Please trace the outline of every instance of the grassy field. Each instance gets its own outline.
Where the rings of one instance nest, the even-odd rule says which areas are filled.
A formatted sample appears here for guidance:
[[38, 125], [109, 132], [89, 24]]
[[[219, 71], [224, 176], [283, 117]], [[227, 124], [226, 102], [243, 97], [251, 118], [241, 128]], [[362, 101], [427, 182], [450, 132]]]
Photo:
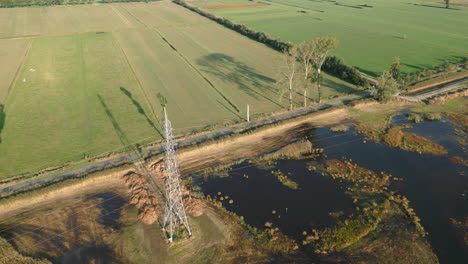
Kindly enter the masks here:
[[[218, 9], [204, 9], [210, 12], [287, 41], [298, 43], [311, 38], [324, 35], [335, 36], [340, 42], [338, 47], [332, 54], [344, 58], [345, 62], [373, 76], [379, 75], [388, 65], [394, 56], [401, 56], [403, 72], [412, 72], [440, 65], [445, 61], [457, 62], [464, 56], [468, 56], [468, 36], [466, 28], [468, 28], [468, 7], [454, 3], [451, 9], [445, 9], [441, 1], [427, 0], [413, 1], [353, 0], [339, 1], [311, 0], [262, 0], [254, 2], [268, 3], [266, 6], [228, 8]], [[238, 4], [248, 4], [253, 2], [244, 0], [234, 1], [195, 1], [191, 3], [199, 7]], [[405, 33], [407, 38], [402, 38]]]
[[8, 63], [0, 63], [0, 104], [4, 103], [6, 99], [10, 85], [15, 77], [17, 71], [23, 61], [24, 58], [31, 42], [31, 41], [26, 39], [4, 40], [0, 40], [0, 62], [10, 62]]
[[[168, 2], [147, 3], [140, 3], [0, 9], [0, 54], [2, 61], [8, 62], [0, 64], [0, 103], [5, 105], [0, 124], [0, 178], [55, 166], [119, 149], [124, 145], [161, 139], [162, 110], [156, 94], [161, 93], [169, 100], [168, 111], [178, 135], [213, 124], [242, 120], [245, 116], [246, 103], [251, 104], [251, 116], [286, 109], [288, 100], [281, 100], [276, 82], [281, 54], [181, 7]], [[323, 98], [355, 92], [355, 87], [330, 76], [325, 76]], [[295, 96], [296, 106], [302, 104], [301, 89]], [[310, 100], [316, 99], [316, 91], [309, 87]]]

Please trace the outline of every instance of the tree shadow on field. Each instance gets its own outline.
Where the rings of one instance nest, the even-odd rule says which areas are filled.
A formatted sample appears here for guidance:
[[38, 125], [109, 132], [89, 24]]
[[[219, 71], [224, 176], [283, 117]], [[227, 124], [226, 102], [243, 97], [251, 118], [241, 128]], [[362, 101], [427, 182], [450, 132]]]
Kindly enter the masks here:
[[130, 145], [130, 142], [125, 134], [122, 130], [112, 113], [105, 103], [102, 97], [98, 94], [97, 96], [105, 112], [112, 124], [117, 135], [123, 146], [127, 146]]
[[0, 145], [2, 142], [1, 133], [4, 127], [5, 122], [6, 118], [6, 115], [4, 111], [4, 105], [2, 104], [0, 104]]
[[361, 72], [362, 72], [372, 77], [376, 77], [376, 78], [380, 76], [381, 73], [373, 71], [372, 71], [365, 69], [362, 68], [357, 66], [352, 66], [355, 68]]
[[154, 123], [148, 116], [139, 102], [134, 98], [133, 97], [132, 93], [123, 87], [120, 87], [120, 89], [131, 101], [136, 108], [139, 114], [143, 115], [148, 123], [162, 138], [163, 136], [161, 132], [156, 126]]
[[422, 70], [424, 70], [424, 68], [420, 66], [411, 64], [403, 63], [402, 64], [402, 65], [419, 71]]
[[6, 240], [20, 253], [26, 253], [21, 249], [27, 249], [27, 255], [40, 258], [49, 258], [53, 257], [53, 254], [59, 252], [64, 252], [67, 248], [67, 241], [62, 237], [63, 233], [61, 230], [28, 224], [0, 224], [0, 228], [3, 230], [0, 234]]
[[214, 75], [224, 81], [236, 84], [240, 90], [257, 99], [262, 97], [279, 106], [283, 107], [266, 95], [269, 93], [277, 94], [279, 90], [274, 87], [276, 80], [264, 75], [258, 73], [251, 67], [241, 62], [230, 56], [219, 53], [213, 53], [197, 60], [197, 64], [203, 67], [202, 70], [207, 73]]
[[337, 93], [342, 94], [351, 94], [357, 92], [357, 90], [356, 88], [351, 86], [352, 85], [346, 85], [327, 78], [324, 78], [322, 85], [336, 91]]
[[406, 4], [422, 7], [439, 8], [439, 9], [456, 10], [461, 10], [457, 8], [453, 8], [451, 7], [447, 8], [444, 6], [437, 6], [433, 5], [421, 4], [408, 3]]

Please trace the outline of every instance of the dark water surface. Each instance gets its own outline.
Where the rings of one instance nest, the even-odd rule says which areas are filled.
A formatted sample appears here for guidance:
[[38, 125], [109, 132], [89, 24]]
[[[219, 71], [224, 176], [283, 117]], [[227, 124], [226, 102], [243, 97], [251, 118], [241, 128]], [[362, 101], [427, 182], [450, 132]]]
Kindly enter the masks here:
[[[324, 148], [325, 159], [339, 159], [346, 157], [361, 166], [378, 172], [383, 171], [405, 180], [395, 183], [392, 187], [408, 198], [412, 207], [420, 218], [423, 225], [429, 233], [429, 240], [441, 263], [468, 263], [468, 253], [461, 242], [456, 239], [458, 235], [450, 223], [450, 218], [468, 215], [468, 178], [467, 168], [448, 159], [453, 156], [467, 157], [463, 147], [458, 143], [453, 126], [445, 118], [445, 122], [424, 122], [417, 124], [410, 124], [414, 127], [405, 130], [430, 139], [446, 148], [450, 154], [441, 156], [411, 152], [389, 147], [383, 144], [370, 141], [363, 143], [363, 136], [353, 130], [340, 134], [331, 133], [328, 127], [312, 129], [308, 135], [315, 147]], [[233, 204], [224, 203], [228, 209], [244, 217], [246, 222], [254, 226], [261, 227], [268, 221], [279, 227], [286, 234], [300, 239], [302, 230], [327, 226], [333, 223], [333, 219], [327, 212], [339, 211], [348, 212], [352, 210], [352, 202], [343, 192], [339, 182], [307, 170], [306, 164], [310, 160], [283, 160], [278, 162], [274, 170], [280, 169], [284, 174], [291, 173], [290, 178], [299, 184], [300, 189], [295, 191], [283, 186], [269, 170], [263, 170], [246, 163], [234, 166], [228, 177], [211, 177], [206, 180], [198, 179], [203, 191], [215, 197], [218, 191], [234, 200]], [[397, 124], [407, 124], [406, 119], [400, 116], [394, 119]], [[276, 215], [271, 214], [272, 210], [279, 211]], [[243, 175], [248, 175], [247, 180]]]

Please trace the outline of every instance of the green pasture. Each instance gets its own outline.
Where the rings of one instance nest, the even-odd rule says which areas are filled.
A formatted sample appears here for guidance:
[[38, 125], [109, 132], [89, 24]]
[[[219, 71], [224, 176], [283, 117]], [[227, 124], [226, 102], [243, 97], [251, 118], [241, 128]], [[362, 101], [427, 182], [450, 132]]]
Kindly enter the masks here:
[[[0, 175], [4, 176], [27, 169], [39, 169], [46, 165], [59, 165], [64, 162], [83, 158], [85, 154], [90, 156], [115, 149], [127, 144], [152, 136], [156, 136], [157, 132], [147, 120], [145, 114], [150, 112], [138, 83], [119, 48], [113, 39], [112, 34], [84, 34], [78, 35], [36, 38], [33, 43], [30, 52], [8, 97], [6, 104], [6, 123], [1, 133], [2, 141], [0, 148]], [[124, 93], [120, 87], [124, 88], [131, 96]], [[135, 102], [142, 102], [137, 106]]]
[[[468, 6], [459, 4], [464, 1], [455, 1], [451, 9], [445, 9], [441, 1], [357, 0], [339, 0], [335, 1], [315, 0], [300, 0], [216, 1], [192, 2], [199, 7], [260, 2], [267, 3], [269, 6], [243, 7], [205, 10], [284, 40], [296, 43], [319, 36], [334, 36], [340, 41], [339, 46], [332, 54], [344, 58], [345, 62], [373, 76], [377, 76], [386, 68], [393, 57], [400, 56], [403, 65], [402, 70], [406, 72], [412, 72], [441, 65], [444, 61], [455, 62], [468, 55]], [[402, 39], [405, 34], [407, 39]]]
[[[156, 94], [161, 93], [168, 99], [168, 111], [177, 135], [182, 134], [211, 125], [245, 119], [246, 104], [250, 104], [251, 116], [287, 109], [288, 100], [280, 98], [282, 88], [276, 84], [282, 59], [282, 54], [198, 15], [180, 6], [166, 2], [147, 4], [143, 3], [98, 5], [103, 14], [116, 14], [109, 17], [89, 16], [87, 20], [68, 28], [67, 23], [63, 24], [63, 34], [49, 33], [45, 30], [44, 36], [0, 39], [0, 56], [2, 60], [0, 76], [0, 93], [4, 99], [4, 112], [0, 112], [0, 178], [60, 165], [120, 149], [125, 145], [150, 142], [161, 138], [162, 109]], [[326, 74], [323, 83], [323, 98], [356, 92], [355, 87]], [[92, 6], [59, 6], [50, 9], [65, 8], [75, 15], [90, 11]], [[302, 87], [298, 86], [294, 98], [296, 106], [302, 106]], [[316, 90], [310, 83], [308, 87], [311, 104], [317, 97]], [[46, 9], [45, 6], [21, 9]], [[35, 19], [27, 19], [29, 24]], [[109, 23], [114, 18], [115, 24]]]
[[0, 63], [0, 83], [0, 104], [4, 104], [11, 84], [12, 83], [17, 71], [21, 64], [24, 58], [28, 48], [30, 44], [30, 40], [25, 39], [5, 40], [0, 40]]

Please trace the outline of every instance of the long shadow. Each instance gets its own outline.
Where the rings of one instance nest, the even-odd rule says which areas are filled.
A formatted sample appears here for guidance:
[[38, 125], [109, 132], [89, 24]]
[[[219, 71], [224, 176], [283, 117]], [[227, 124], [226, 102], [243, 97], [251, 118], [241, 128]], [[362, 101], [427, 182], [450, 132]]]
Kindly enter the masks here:
[[121, 211], [123, 207], [126, 203], [126, 200], [119, 196], [114, 193], [111, 192], [101, 193], [93, 195], [90, 197], [100, 199], [100, 204], [99, 202], [98, 207], [102, 210], [98, 218], [98, 223], [104, 226], [112, 228], [113, 230], [117, 230], [121, 228], [123, 224], [119, 220], [121, 217]]
[[130, 142], [125, 134], [119, 125], [112, 113], [107, 106], [104, 101], [102, 97], [98, 94], [97, 96], [105, 112], [112, 124], [117, 135], [123, 146], [127, 146], [130, 145]]
[[3, 130], [6, 118], [6, 115], [4, 111], [4, 105], [2, 104], [0, 104], [0, 145], [2, 141], [1, 134], [2, 130]]
[[202, 71], [216, 76], [224, 81], [236, 84], [239, 88], [241, 90], [253, 97], [257, 99], [262, 97], [283, 108], [283, 106], [273, 100], [264, 94], [268, 93], [278, 93], [278, 89], [274, 87], [276, 80], [264, 75], [258, 73], [251, 67], [243, 63], [238, 61], [234, 58], [225, 54], [217, 53], [213, 53], [197, 60], [197, 64], [203, 67]]
[[381, 74], [378, 72], [367, 70], [357, 66], [353, 66], [353, 67], [362, 72], [372, 77], [377, 77]]
[[326, 79], [324, 79], [323, 84], [323, 86], [325, 86], [336, 91], [337, 93], [344, 94], [351, 94], [356, 92], [358, 90], [354, 88], [341, 83], [336, 82], [332, 80]]
[[424, 70], [424, 68], [420, 66], [410, 64], [404, 63], [401, 64], [404, 65], [404, 66], [418, 70]]
[[[26, 224], [0, 224], [0, 229], [9, 231], [0, 234], [4, 238], [18, 251], [22, 253], [21, 246], [17, 245], [17, 237], [24, 237], [26, 241], [31, 241], [29, 244], [34, 253], [28, 255], [41, 258], [50, 258], [53, 256], [49, 253], [56, 251], [62, 252], [66, 250], [68, 241], [67, 241], [62, 237], [63, 233], [62, 231], [49, 228]], [[27, 244], [24, 248], [28, 248]]]
[[144, 116], [147, 122], [161, 137], [163, 136], [161, 132], [156, 126], [152, 120], [148, 117], [140, 103], [134, 98], [133, 99], [132, 93], [123, 87], [120, 87], [120, 90], [130, 99], [133, 104], [137, 109], [138, 113], [139, 113]]
[[238, 114], [239, 113], [233, 111], [228, 107], [224, 104], [218, 100], [216, 100], [219, 104], [231, 113], [239, 118], [244, 118]]
[[432, 5], [422, 4], [406, 3], [410, 5], [425, 7], [436, 8], [442, 9], [453, 10], [461, 10], [457, 8], [450, 8], [452, 7], [447, 8], [444, 6], [436, 6]]

